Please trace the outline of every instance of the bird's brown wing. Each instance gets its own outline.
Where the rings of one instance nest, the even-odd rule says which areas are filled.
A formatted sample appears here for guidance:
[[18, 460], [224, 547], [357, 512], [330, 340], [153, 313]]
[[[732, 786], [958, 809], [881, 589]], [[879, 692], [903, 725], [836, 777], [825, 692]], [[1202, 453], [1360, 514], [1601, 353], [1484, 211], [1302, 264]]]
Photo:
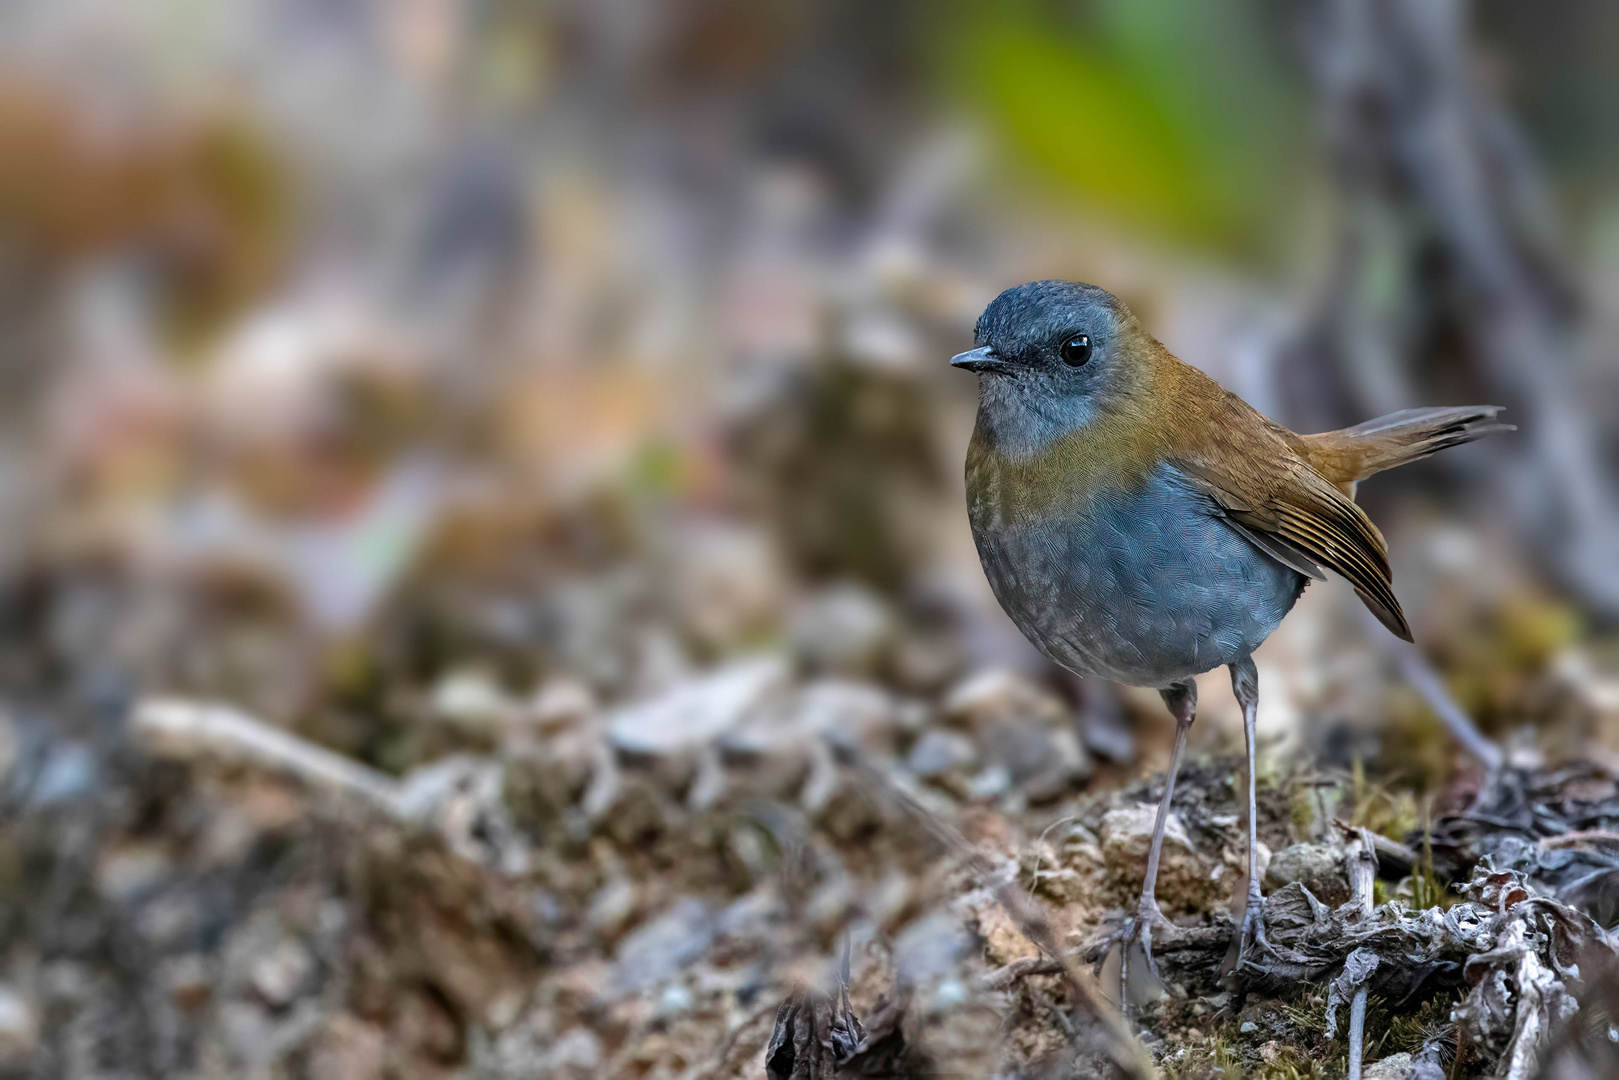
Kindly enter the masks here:
[[1293, 449], [1298, 438], [1262, 416], [1233, 395], [1215, 405], [1205, 437], [1176, 449], [1174, 462], [1204, 488], [1235, 524], [1272, 556], [1310, 576], [1320, 577], [1318, 566], [1331, 569], [1349, 580], [1369, 609], [1397, 636], [1412, 641], [1411, 631], [1393, 591], [1386, 544], [1378, 529], [1355, 503]]

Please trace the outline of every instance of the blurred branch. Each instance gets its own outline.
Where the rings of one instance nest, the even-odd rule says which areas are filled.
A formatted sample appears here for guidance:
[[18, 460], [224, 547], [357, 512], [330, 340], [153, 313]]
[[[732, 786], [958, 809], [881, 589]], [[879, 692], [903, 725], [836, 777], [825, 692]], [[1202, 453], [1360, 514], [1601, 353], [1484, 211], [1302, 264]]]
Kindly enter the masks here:
[[[1528, 453], [1501, 457], [1491, 482], [1508, 481], [1512, 523], [1568, 589], [1596, 611], [1619, 616], [1619, 495], [1602, 462], [1589, 404], [1578, 397], [1572, 352], [1579, 303], [1561, 266], [1545, 184], [1510, 117], [1478, 77], [1467, 39], [1467, 8], [1463, 0], [1321, 0], [1314, 7], [1305, 52], [1318, 92], [1332, 174], [1342, 202], [1338, 256], [1328, 285], [1293, 349], [1299, 356], [1290, 404], [1310, 421], [1343, 422], [1331, 402], [1375, 413], [1414, 402], [1424, 346], [1438, 331], [1458, 335], [1480, 391], [1521, 411]], [[1378, 243], [1394, 243], [1405, 285], [1389, 311], [1370, 296], [1373, 264]]]
[[1503, 752], [1480, 731], [1453, 696], [1420, 649], [1387, 633], [1370, 612], [1356, 605], [1369, 636], [1387, 650], [1401, 674], [1439, 719], [1454, 739], [1493, 775], [1500, 770], [1504, 762]]
[[143, 701], [135, 710], [131, 730], [142, 748], [154, 756], [185, 762], [210, 761], [231, 766], [252, 766], [289, 776], [314, 789], [339, 795], [395, 817], [402, 817], [399, 785], [389, 776], [265, 723], [227, 705], [169, 699]]

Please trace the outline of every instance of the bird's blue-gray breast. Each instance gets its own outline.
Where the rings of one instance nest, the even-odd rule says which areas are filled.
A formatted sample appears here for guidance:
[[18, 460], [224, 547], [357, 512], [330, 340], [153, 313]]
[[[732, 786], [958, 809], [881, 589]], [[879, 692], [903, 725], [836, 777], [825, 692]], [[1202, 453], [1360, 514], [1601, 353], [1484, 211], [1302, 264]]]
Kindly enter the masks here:
[[1171, 466], [1162, 465], [1132, 491], [1097, 491], [1080, 504], [1030, 520], [1005, 516], [984, 493], [969, 493], [969, 515], [983, 566], [998, 601], [1023, 632], [1051, 659], [1074, 671], [1135, 685], [1161, 687], [1247, 656], [1272, 633], [1294, 603], [1308, 579], [1264, 553], [1224, 519], [1217, 505]]

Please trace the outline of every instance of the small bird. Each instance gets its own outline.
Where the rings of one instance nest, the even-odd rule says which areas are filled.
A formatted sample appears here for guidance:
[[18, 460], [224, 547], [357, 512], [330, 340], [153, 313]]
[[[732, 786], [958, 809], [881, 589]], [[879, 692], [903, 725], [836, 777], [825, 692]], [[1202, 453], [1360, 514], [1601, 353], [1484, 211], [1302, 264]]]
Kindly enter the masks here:
[[1117, 298], [1097, 285], [1041, 280], [1006, 290], [990, 303], [975, 327], [975, 349], [953, 357], [951, 365], [980, 374], [977, 416], [966, 459], [968, 517], [985, 574], [1002, 608], [1043, 655], [1079, 675], [1158, 689], [1178, 725], [1136, 915], [1120, 933], [1121, 977], [1127, 993], [1131, 944], [1138, 941], [1153, 975], [1152, 927], [1165, 922], [1153, 895], [1165, 826], [1196, 701], [1194, 675], [1226, 665], [1244, 717], [1248, 779], [1248, 875], [1236, 970], [1265, 946], [1256, 842], [1255, 725], [1259, 686], [1251, 654], [1275, 630], [1310, 580], [1332, 571], [1348, 579], [1366, 605], [1391, 632], [1410, 642], [1412, 633], [1392, 589], [1387, 547], [1378, 529], [1353, 500], [1357, 483], [1369, 475], [1511, 427], [1497, 420], [1498, 406], [1408, 409], [1339, 431], [1303, 436], [1284, 428], [1170, 353]]

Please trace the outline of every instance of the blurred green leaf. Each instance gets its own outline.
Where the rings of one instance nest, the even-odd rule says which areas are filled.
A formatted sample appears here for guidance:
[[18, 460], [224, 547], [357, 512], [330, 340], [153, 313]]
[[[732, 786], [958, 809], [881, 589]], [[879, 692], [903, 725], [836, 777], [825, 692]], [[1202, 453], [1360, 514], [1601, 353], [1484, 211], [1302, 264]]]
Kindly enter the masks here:
[[1033, 160], [1096, 200], [1146, 220], [1198, 233], [1214, 231], [1220, 215], [1198, 178], [1194, 156], [1159, 103], [1126, 70], [1103, 55], [1020, 28], [1001, 27], [980, 41], [975, 60], [985, 96], [1007, 133]]
[[1285, 231], [1287, 196], [1303, 154], [1302, 97], [1279, 69], [1270, 28], [1252, 2], [1209, 5], [1183, 0], [1102, 0], [1086, 5], [1007, 4], [966, 14], [950, 35], [946, 78], [975, 103], [1010, 157], [1089, 204], [1133, 224], [1198, 243], [1242, 247], [1264, 242]]

